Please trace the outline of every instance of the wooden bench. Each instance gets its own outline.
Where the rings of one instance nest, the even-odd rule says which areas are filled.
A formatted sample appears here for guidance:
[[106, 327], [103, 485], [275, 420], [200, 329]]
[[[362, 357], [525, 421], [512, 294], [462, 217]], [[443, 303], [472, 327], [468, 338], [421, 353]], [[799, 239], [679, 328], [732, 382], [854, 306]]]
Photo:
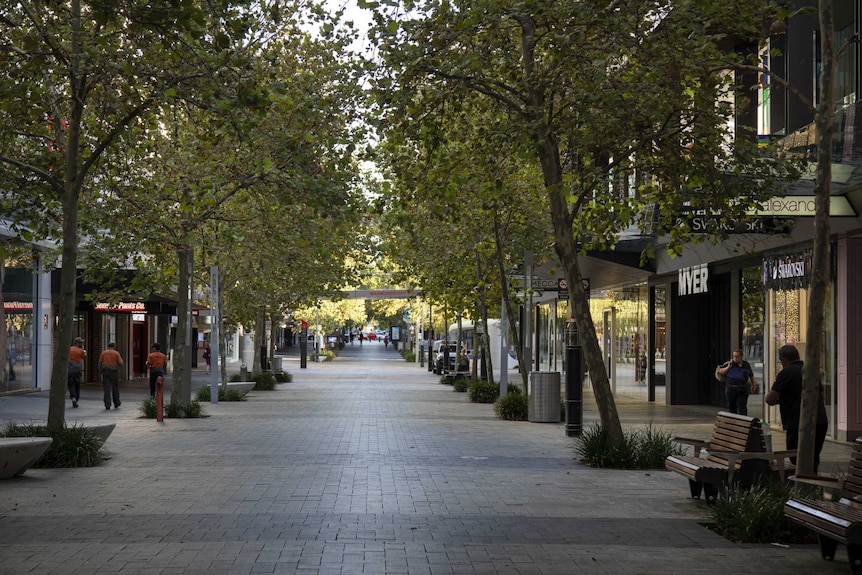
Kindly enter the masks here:
[[836, 501], [813, 499], [790, 499], [785, 503], [784, 514], [790, 520], [816, 532], [818, 537], [822, 558], [830, 561], [834, 559], [838, 543], [846, 545], [851, 573], [862, 574], [862, 439], [857, 437], [846, 477], [843, 482], [827, 477], [811, 477], [797, 476], [793, 479], [798, 483], [826, 488], [836, 488], [840, 490], [840, 498]]
[[763, 483], [776, 477], [783, 483], [786, 475], [794, 467], [784, 460], [795, 455], [795, 451], [774, 452], [768, 449], [760, 423], [757, 418], [720, 411], [716, 417], [712, 438], [703, 440], [675, 436], [673, 441], [694, 446], [694, 454], [690, 456], [668, 456], [665, 461], [665, 468], [678, 473], [689, 479], [691, 498], [699, 498], [703, 492], [708, 502], [714, 501], [721, 486], [735, 482], [744, 485], [751, 485]]

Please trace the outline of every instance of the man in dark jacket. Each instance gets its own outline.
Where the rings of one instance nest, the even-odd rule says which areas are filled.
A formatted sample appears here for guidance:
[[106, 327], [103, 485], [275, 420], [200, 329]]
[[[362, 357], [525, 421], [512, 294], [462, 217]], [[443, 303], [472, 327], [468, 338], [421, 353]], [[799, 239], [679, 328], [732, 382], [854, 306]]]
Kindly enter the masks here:
[[[786, 431], [786, 449], [791, 450], [797, 449], [799, 432], [803, 382], [802, 370], [804, 365], [795, 346], [786, 344], [779, 349], [779, 360], [782, 365], [782, 370], [777, 374], [774, 384], [765, 398], [765, 402], [770, 405], [779, 405], [783, 429]], [[828, 429], [828, 423], [827, 414], [823, 397], [824, 393], [821, 383], [818, 396], [817, 417], [815, 432], [815, 445], [814, 472], [817, 473], [820, 461], [820, 455]], [[796, 458], [791, 458], [792, 463], [796, 464]]]

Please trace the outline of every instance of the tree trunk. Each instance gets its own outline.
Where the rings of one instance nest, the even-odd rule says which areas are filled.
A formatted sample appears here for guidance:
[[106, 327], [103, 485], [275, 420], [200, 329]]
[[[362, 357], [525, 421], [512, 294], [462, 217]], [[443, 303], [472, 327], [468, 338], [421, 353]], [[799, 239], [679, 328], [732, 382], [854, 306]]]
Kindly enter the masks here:
[[271, 370], [273, 369], [273, 364], [275, 353], [275, 344], [277, 337], [278, 319], [275, 313], [270, 313], [270, 326], [268, 342], [268, 364]]
[[[81, 20], [81, 2], [76, 0], [71, 3], [70, 18], [72, 35], [71, 36], [70, 87], [71, 94], [67, 124], [66, 139], [62, 148], [65, 162], [63, 187], [60, 191], [63, 214], [63, 238], [58, 330], [53, 359], [47, 423], [49, 427], [61, 427], [65, 425], [64, 413], [67, 384], [69, 351], [72, 342], [76, 307], [76, 295], [78, 240], [77, 234], [78, 204], [82, 188], [83, 171], [79, 173], [81, 125], [86, 94], [86, 80], [79, 72], [79, 62], [81, 51], [79, 40]], [[56, 122], [63, 120], [62, 104], [58, 98], [52, 104]], [[57, 134], [58, 142], [62, 134]]]
[[[9, 372], [7, 368], [11, 369], [11, 359], [8, 346], [6, 325], [5, 304], [2, 287], [5, 280], [5, 258], [0, 255], [0, 392], [4, 392], [9, 390]], [[34, 316], [36, 315], [34, 310]]]
[[62, 265], [60, 277], [60, 292], [58, 334], [54, 351], [49, 399], [48, 427], [62, 427], [65, 423], [64, 415], [68, 373], [69, 351], [72, 343], [76, 302], [77, 258], [78, 253], [77, 240], [78, 202], [80, 188], [67, 183], [62, 199], [63, 207], [63, 232]]
[[495, 214], [492, 221], [494, 234], [497, 266], [502, 288], [502, 296], [505, 303], [507, 319], [508, 325], [500, 325], [501, 337], [508, 331], [509, 339], [511, 340], [519, 363], [519, 371], [522, 377], [523, 390], [527, 390], [527, 377], [526, 370], [520, 367], [524, 365], [523, 356], [523, 349], [519, 332], [517, 328], [517, 315], [511, 302], [510, 293], [510, 284], [508, 275], [508, 271], [505, 266], [505, 258], [503, 252], [499, 222]]
[[192, 261], [193, 247], [187, 246], [177, 250], [178, 264], [178, 284], [177, 329], [175, 341], [175, 347], [172, 353], [172, 384], [171, 401], [183, 402], [184, 392], [187, 386], [190, 394], [191, 374], [186, 372], [190, 370], [190, 357], [186, 359], [186, 352], [190, 353], [191, 347], [191, 342], [188, 337], [191, 304], [190, 293], [192, 282]]
[[590, 312], [589, 304], [580, 273], [577, 247], [573, 236], [572, 219], [562, 185], [562, 173], [558, 146], [550, 131], [543, 121], [537, 119], [536, 124], [539, 160], [542, 168], [545, 187], [549, 198], [555, 237], [555, 249], [564, 269], [569, 288], [570, 309], [578, 329], [580, 342], [582, 346], [603, 428], [607, 434], [610, 445], [617, 446], [622, 445], [624, 437], [606, 369]]
[[835, 109], [834, 96], [835, 52], [834, 41], [833, 0], [820, 0], [819, 6], [822, 64], [820, 83], [820, 106], [816, 117], [817, 139], [817, 158], [815, 200], [814, 242], [805, 353], [797, 464], [798, 473], [809, 475], [814, 474], [815, 434], [821, 380], [825, 306], [829, 285], [830, 209], [832, 148]]
[[265, 349], [266, 335], [266, 312], [265, 307], [261, 307], [256, 316], [253, 337], [254, 354], [252, 374], [262, 374], [262, 367], [261, 363], [263, 358], [263, 350]]

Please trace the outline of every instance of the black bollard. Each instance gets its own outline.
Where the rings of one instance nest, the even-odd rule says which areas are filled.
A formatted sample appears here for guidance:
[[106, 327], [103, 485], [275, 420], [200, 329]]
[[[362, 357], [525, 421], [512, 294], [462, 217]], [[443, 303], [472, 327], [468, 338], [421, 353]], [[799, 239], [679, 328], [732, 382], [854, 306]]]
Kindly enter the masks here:
[[565, 410], [566, 416], [566, 437], [572, 437], [581, 436], [582, 430], [583, 388], [583, 355], [581, 346], [566, 346], [567, 367], [565, 384], [566, 402]]

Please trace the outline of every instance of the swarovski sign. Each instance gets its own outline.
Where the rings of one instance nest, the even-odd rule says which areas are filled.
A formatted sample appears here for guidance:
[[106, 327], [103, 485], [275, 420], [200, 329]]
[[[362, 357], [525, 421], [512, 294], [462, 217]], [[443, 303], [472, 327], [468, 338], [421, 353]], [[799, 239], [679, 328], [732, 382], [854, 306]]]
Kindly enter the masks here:
[[765, 289], [782, 290], [790, 290], [806, 288], [810, 285], [810, 273], [812, 256], [811, 249], [793, 254], [788, 254], [765, 256], [763, 262], [763, 284]]

